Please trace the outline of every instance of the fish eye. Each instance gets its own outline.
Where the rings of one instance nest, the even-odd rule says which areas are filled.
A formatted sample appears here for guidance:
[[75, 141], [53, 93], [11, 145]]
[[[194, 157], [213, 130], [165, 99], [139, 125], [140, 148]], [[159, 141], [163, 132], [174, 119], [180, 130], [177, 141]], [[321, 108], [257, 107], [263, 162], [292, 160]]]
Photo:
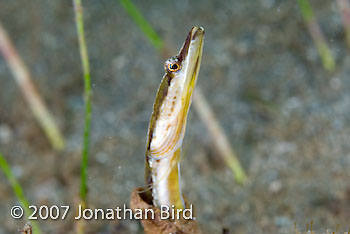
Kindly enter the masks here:
[[173, 72], [175, 72], [179, 70], [180, 68], [180, 64], [177, 62], [172, 62], [168, 64], [167, 67], [168, 71]]

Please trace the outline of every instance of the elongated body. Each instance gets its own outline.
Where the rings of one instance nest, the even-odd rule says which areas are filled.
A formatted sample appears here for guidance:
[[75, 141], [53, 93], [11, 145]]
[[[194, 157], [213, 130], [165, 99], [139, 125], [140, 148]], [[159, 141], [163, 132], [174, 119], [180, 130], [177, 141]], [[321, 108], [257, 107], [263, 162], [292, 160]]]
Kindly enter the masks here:
[[163, 205], [171, 206], [174, 205], [178, 210], [185, 206], [181, 191], [180, 178], [180, 153], [186, 127], [187, 115], [191, 104], [192, 94], [197, 79], [201, 61], [204, 35], [204, 29], [200, 27], [193, 27], [190, 31], [178, 55], [170, 58], [165, 63], [165, 74], [158, 90], [149, 127], [146, 154], [146, 164], [145, 171], [146, 183], [150, 188], [146, 193], [147, 199], [153, 202], [155, 206], [159, 207]]

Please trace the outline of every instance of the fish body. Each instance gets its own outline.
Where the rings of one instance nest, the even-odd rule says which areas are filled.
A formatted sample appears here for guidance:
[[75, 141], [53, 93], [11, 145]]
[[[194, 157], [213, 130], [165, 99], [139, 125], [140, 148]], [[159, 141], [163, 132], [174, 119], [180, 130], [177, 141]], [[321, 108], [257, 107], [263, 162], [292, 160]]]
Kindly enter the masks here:
[[170, 58], [165, 62], [165, 73], [157, 93], [149, 126], [146, 153], [145, 176], [146, 182], [150, 189], [146, 193], [146, 198], [153, 203], [156, 207], [167, 206], [173, 206], [177, 209], [181, 209], [185, 208], [184, 200], [182, 196], [181, 188], [180, 169], [180, 158], [182, 142], [185, 134], [187, 117], [192, 98], [192, 94], [197, 81], [202, 55], [204, 35], [204, 29], [201, 27], [193, 27], [190, 31], [178, 55]]

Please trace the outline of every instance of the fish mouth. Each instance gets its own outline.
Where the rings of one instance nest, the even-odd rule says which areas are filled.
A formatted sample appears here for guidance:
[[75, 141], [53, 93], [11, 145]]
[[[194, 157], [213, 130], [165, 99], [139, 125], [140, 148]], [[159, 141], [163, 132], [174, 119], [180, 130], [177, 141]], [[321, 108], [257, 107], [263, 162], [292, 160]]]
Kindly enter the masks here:
[[180, 62], [184, 73], [184, 77], [182, 97], [183, 102], [184, 118], [187, 114], [188, 110], [191, 103], [192, 95], [198, 76], [198, 74], [201, 62], [203, 46], [204, 38], [204, 28], [200, 27], [193, 27], [188, 34], [183, 46], [179, 53], [177, 57], [179, 62]]
[[[183, 45], [177, 57], [178, 61], [181, 62], [185, 59], [188, 54], [189, 50], [195, 45], [193, 44], [198, 44], [198, 43], [199, 40], [201, 45], [202, 44], [204, 36], [204, 32], [205, 32], [203, 27], [192, 27], [192, 28], [189, 32]], [[196, 41], [197, 43], [195, 43]]]

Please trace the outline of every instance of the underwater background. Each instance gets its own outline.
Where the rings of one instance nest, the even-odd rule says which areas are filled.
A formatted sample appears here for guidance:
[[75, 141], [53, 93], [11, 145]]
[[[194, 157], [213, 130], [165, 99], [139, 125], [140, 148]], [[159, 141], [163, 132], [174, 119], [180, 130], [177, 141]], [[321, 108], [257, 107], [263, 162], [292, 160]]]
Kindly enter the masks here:
[[[194, 204], [198, 221], [204, 233], [222, 233], [224, 229], [230, 233], [295, 233], [295, 225], [302, 233], [311, 222], [314, 231], [322, 233], [328, 229], [342, 233], [350, 230], [350, 49], [347, 45], [346, 32], [337, 1], [310, 0], [314, 15], [335, 62], [334, 68], [326, 68], [322, 62], [297, 1], [264, 0], [250, 1], [212, 1], [208, 0], [152, 1], [133, 0], [133, 2], [164, 42], [167, 53], [160, 53], [153, 46], [117, 0], [83, 0], [85, 31], [90, 62], [92, 89], [92, 114], [88, 177], [88, 205], [97, 208], [112, 208], [129, 204], [130, 191], [144, 184], [144, 158], [148, 124], [157, 89], [164, 72], [165, 55], [175, 55], [180, 48], [191, 26], [203, 26], [206, 32], [202, 62], [197, 85], [202, 91], [229, 139], [249, 178], [243, 187], [235, 181], [233, 173], [219, 155], [207, 130], [194, 108], [190, 110], [183, 147], [181, 168], [183, 192], [189, 201]], [[6, 159], [30, 203], [38, 205], [74, 205], [80, 188], [80, 171], [84, 121], [84, 84], [72, 1], [15, 0], [0, 0], [0, 20], [31, 74], [35, 85], [54, 117], [66, 140], [66, 148], [60, 152], [54, 151], [20, 91], [4, 58], [0, 54], [0, 151]], [[26, 219], [16, 220], [10, 217], [10, 208], [19, 203], [4, 175], [0, 171], [0, 234], [15, 233], [26, 223]], [[88, 222], [86, 233], [144, 233], [138, 220], [99, 221]], [[73, 211], [63, 220], [38, 221], [43, 233], [74, 233]]]

